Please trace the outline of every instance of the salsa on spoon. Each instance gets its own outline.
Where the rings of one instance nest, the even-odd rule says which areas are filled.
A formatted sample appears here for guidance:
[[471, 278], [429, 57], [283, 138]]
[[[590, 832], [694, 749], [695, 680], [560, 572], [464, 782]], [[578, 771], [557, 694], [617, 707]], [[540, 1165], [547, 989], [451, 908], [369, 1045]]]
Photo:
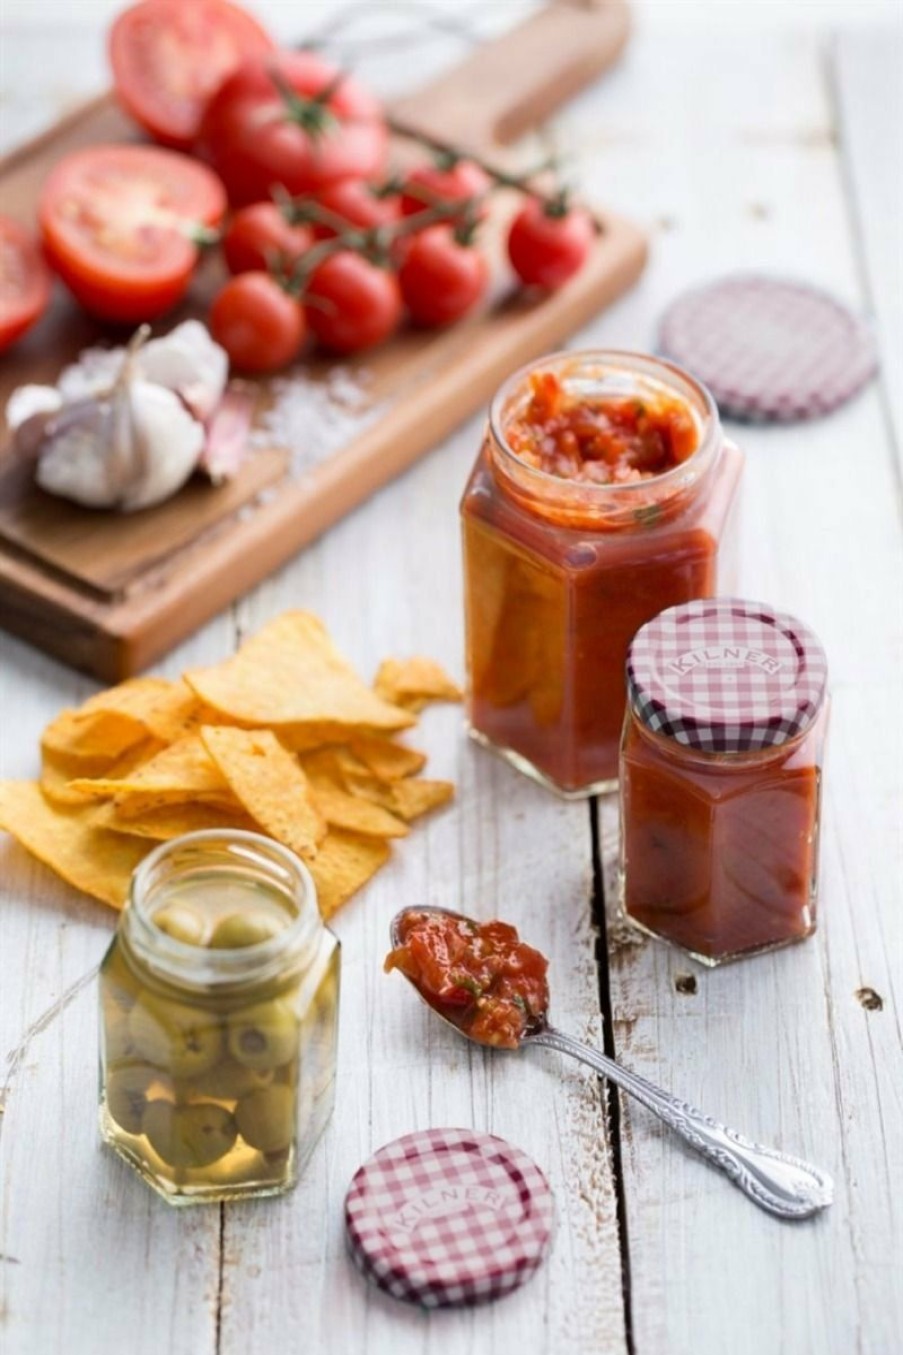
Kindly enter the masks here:
[[763, 1209], [784, 1219], [803, 1219], [832, 1204], [834, 1183], [824, 1171], [800, 1159], [756, 1144], [632, 1072], [599, 1051], [548, 1025], [549, 990], [546, 978], [547, 959], [520, 940], [516, 929], [498, 920], [483, 924], [447, 909], [402, 909], [390, 923], [392, 948], [385, 962], [385, 970], [399, 969], [415, 987], [424, 1001], [459, 1033], [480, 1044], [513, 1050], [531, 1043], [552, 1047], [581, 1061], [641, 1102]]

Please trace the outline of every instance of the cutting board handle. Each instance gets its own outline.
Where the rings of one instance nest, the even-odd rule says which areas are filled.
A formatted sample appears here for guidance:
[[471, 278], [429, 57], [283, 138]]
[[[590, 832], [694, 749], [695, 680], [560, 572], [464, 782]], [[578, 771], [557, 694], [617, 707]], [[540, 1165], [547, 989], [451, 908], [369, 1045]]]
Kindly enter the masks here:
[[630, 22], [627, 0], [554, 0], [516, 28], [491, 42], [482, 45], [447, 74], [431, 81], [428, 87], [394, 102], [392, 112], [397, 124], [475, 149], [513, 142], [546, 119], [556, 109], [607, 69], [618, 57], [628, 37]]

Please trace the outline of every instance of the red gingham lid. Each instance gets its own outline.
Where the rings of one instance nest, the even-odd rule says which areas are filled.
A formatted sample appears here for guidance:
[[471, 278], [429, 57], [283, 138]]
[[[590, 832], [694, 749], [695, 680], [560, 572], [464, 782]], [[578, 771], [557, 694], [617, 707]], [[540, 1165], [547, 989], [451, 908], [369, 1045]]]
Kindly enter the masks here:
[[471, 1304], [497, 1298], [522, 1284], [537, 1268], [549, 1249], [553, 1220], [553, 1199], [546, 1179], [529, 1157], [500, 1138], [466, 1129], [438, 1129], [408, 1134], [384, 1146], [354, 1174], [345, 1202], [346, 1233], [352, 1257], [364, 1275], [392, 1295], [430, 1308]]
[[648, 729], [704, 752], [740, 752], [781, 745], [806, 730], [819, 711], [826, 690], [827, 662], [822, 646], [811, 630], [791, 616], [763, 604], [735, 598], [700, 599], [665, 610], [638, 631], [627, 652], [627, 687], [632, 708]]
[[668, 308], [661, 322], [658, 341], [661, 352], [685, 367], [708, 386], [722, 413], [752, 421], [788, 421], [824, 415], [852, 397], [873, 375], [877, 365], [875, 345], [867, 325], [833, 297], [809, 285], [765, 276], [740, 274], [723, 278], [682, 295]]

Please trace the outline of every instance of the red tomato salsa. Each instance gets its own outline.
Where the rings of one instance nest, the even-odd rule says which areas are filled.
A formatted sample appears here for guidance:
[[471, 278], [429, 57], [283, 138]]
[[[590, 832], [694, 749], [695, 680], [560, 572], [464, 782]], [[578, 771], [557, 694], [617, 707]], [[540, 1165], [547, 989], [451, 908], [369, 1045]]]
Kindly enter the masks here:
[[386, 957], [385, 971], [397, 968], [414, 983], [424, 998], [472, 1039], [495, 1047], [516, 1048], [533, 1020], [544, 1015], [548, 1007], [547, 960], [537, 951], [519, 940], [517, 929], [498, 920], [480, 924], [471, 920], [437, 912], [409, 910], [403, 917], [399, 929], [401, 944]]
[[686, 402], [663, 391], [643, 396], [606, 395], [588, 399], [584, 394], [568, 391], [554, 371], [537, 371], [530, 375], [531, 397], [523, 412], [506, 427], [508, 445], [523, 462], [557, 477], [601, 484], [631, 483], [659, 475], [686, 461], [697, 448], [700, 433]]

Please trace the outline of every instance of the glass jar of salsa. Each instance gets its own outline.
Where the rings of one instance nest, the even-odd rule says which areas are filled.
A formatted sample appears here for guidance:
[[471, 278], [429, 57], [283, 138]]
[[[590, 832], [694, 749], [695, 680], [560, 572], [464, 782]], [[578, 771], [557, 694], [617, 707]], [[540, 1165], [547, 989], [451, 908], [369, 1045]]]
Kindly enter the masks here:
[[179, 1204], [282, 1193], [293, 1186], [330, 1115], [333, 1107], [339, 978], [339, 943], [320, 921], [314, 882], [305, 866], [287, 849], [255, 833], [229, 830], [193, 833], [160, 846], [143, 861], [133, 876], [130, 898], [100, 970], [101, 1082], [100, 1124], [103, 1138], [170, 1203]]
[[625, 704], [624, 665], [628, 643], [639, 627], [665, 607], [731, 588], [733, 513], [742, 465], [742, 453], [724, 439], [713, 399], [692, 377], [669, 363], [640, 354], [599, 351], [555, 354], [514, 374], [493, 400], [485, 439], [461, 503], [464, 546], [469, 725], [473, 737], [503, 754], [523, 771], [567, 797], [614, 789], [617, 781], [619, 742]]
[[766, 605], [731, 598], [701, 600], [670, 609], [642, 627], [630, 646], [627, 662], [628, 709], [624, 725], [620, 771], [621, 846], [620, 893], [623, 914], [644, 931], [677, 944], [708, 965], [806, 938], [815, 928], [821, 776], [828, 709], [826, 656], [817, 638], [801, 622]]

